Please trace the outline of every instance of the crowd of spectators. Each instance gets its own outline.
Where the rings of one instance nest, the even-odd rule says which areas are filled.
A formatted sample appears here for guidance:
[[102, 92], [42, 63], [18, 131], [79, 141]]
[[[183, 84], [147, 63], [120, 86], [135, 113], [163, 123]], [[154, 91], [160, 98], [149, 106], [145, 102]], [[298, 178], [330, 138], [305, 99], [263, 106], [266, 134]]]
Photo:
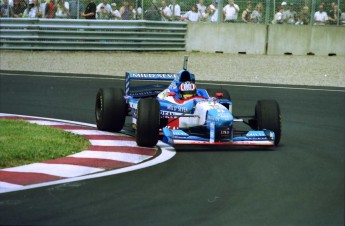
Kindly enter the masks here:
[[[218, 0], [213, 0], [212, 4], [206, 5], [204, 0], [196, 0], [198, 4], [192, 4], [189, 10], [182, 12], [181, 7], [175, 0], [160, 0], [160, 3], [155, 0], [150, 0], [150, 6], [144, 11], [140, 5], [140, 1], [135, 4], [129, 2], [129, 0], [121, 0], [122, 4], [120, 7], [116, 2], [109, 3], [109, 0], [101, 0], [102, 2], [97, 5], [93, 0], [39, 0], [7, 0], [3, 0], [0, 9], [0, 17], [25, 18], [45, 18], [76, 19], [80, 18], [106, 20], [135, 20], [139, 19], [163, 21], [218, 22], [219, 17], [218, 8]], [[281, 24], [308, 25], [313, 21], [313, 25], [338, 24], [345, 24], [345, 12], [343, 13], [334, 1], [327, 7], [326, 3], [322, 2], [319, 6], [317, 11], [312, 16], [308, 6], [301, 6], [294, 3], [281, 2], [278, 7], [276, 12], [273, 17], [272, 24]], [[264, 7], [263, 3], [258, 3], [253, 5], [251, 1], [246, 2], [245, 7], [241, 8], [234, 0], [224, 0], [224, 6], [220, 15], [223, 21], [229, 23], [239, 22], [248, 23], [264, 23]]]
[[326, 12], [327, 6], [325, 2], [323, 2], [319, 5], [318, 10], [314, 14], [312, 19], [312, 16], [309, 7], [307, 6], [302, 7], [301, 11], [297, 13], [296, 6], [294, 3], [287, 4], [286, 2], [282, 2], [274, 16], [274, 19], [272, 20], [272, 24], [284, 24], [303, 25], [307, 25], [311, 23], [313, 18], [313, 25], [324, 25], [328, 24], [333, 25], [337, 25], [339, 21], [339, 25], [345, 25], [345, 11], [343, 14], [335, 2], [331, 2], [328, 12], [327, 10]]
[[108, 0], [104, 0], [98, 5], [92, 0], [81, 1], [75, 0], [46, 0], [41, 0], [40, 5], [37, 0], [4, 0], [0, 7], [0, 17], [23, 18], [45, 18], [49, 19], [53, 18], [64, 19], [78, 19], [78, 18], [106, 20], [110, 19], [117, 20], [132, 20], [141, 18], [142, 11], [140, 7], [135, 10], [133, 4], [129, 4], [128, 0], [124, 0], [122, 5], [118, 10], [116, 2], [109, 4]]

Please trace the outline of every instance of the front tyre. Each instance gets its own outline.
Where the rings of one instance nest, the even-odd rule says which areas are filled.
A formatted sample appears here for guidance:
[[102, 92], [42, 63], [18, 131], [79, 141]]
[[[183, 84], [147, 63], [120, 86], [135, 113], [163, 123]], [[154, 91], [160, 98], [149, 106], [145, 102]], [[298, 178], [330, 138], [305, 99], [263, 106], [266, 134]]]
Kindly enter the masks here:
[[117, 132], [121, 131], [124, 125], [126, 115], [127, 107], [126, 103], [124, 99], [124, 93], [122, 89], [107, 88], [103, 89], [101, 88], [98, 92], [96, 98], [95, 113], [97, 128], [100, 130], [104, 131]]
[[281, 137], [281, 125], [280, 108], [278, 103], [274, 100], [259, 100], [256, 105], [255, 108], [255, 117], [257, 121], [257, 130], [261, 130], [265, 129], [273, 131], [275, 134], [275, 140], [274, 144], [277, 145], [279, 144]]
[[157, 144], [159, 136], [160, 120], [160, 105], [157, 99], [153, 98], [144, 98], [139, 101], [138, 105], [137, 114], [136, 137], [136, 141], [139, 146], [150, 147], [154, 146]]

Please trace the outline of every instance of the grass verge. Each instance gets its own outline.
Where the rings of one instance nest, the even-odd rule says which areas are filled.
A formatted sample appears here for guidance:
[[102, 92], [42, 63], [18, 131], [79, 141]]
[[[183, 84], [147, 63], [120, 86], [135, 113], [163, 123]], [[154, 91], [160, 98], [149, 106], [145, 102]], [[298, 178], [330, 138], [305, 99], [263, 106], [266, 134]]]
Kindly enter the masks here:
[[46, 126], [42, 126], [34, 124], [21, 120], [8, 120], [0, 119], [0, 169], [5, 168], [28, 164], [36, 162], [41, 162], [45, 160], [55, 159], [61, 157], [67, 156], [81, 151], [86, 149], [90, 144], [88, 140], [81, 136], [77, 135], [58, 129]]

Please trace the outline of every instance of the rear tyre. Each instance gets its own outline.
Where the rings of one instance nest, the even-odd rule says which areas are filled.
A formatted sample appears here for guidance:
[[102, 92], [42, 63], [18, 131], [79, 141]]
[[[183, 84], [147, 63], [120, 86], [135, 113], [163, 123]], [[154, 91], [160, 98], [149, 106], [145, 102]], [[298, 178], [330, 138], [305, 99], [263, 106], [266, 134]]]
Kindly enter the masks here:
[[150, 147], [154, 146], [157, 144], [159, 136], [160, 120], [160, 105], [157, 99], [153, 98], [144, 98], [139, 101], [138, 105], [137, 120], [136, 137], [136, 141], [139, 146]]
[[100, 130], [104, 131], [119, 132], [124, 126], [127, 109], [126, 103], [124, 99], [124, 93], [122, 89], [107, 88], [103, 89], [101, 88], [98, 92], [96, 98], [95, 113], [97, 128]]
[[275, 134], [275, 140], [274, 144], [277, 145], [279, 144], [281, 137], [281, 125], [280, 108], [278, 103], [274, 100], [259, 100], [256, 105], [255, 108], [255, 117], [257, 121], [257, 130], [261, 130], [265, 129], [273, 131]]
[[209, 97], [216, 97], [216, 93], [223, 93], [223, 97], [220, 99], [226, 99], [230, 101], [231, 101], [231, 97], [228, 91], [226, 90], [221, 90], [211, 89], [207, 89], [207, 93], [209, 94]]

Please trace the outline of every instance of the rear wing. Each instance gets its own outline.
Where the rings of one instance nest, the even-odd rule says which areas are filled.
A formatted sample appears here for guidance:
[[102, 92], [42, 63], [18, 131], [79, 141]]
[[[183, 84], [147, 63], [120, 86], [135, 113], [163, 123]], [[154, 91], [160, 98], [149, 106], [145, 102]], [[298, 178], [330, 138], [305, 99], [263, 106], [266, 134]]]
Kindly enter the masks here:
[[138, 73], [126, 72], [125, 83], [125, 95], [135, 97], [135, 98], [140, 97], [144, 97], [155, 96], [168, 87], [170, 83], [167, 84], [167, 82], [170, 82], [177, 78], [178, 74], [172, 73]]

